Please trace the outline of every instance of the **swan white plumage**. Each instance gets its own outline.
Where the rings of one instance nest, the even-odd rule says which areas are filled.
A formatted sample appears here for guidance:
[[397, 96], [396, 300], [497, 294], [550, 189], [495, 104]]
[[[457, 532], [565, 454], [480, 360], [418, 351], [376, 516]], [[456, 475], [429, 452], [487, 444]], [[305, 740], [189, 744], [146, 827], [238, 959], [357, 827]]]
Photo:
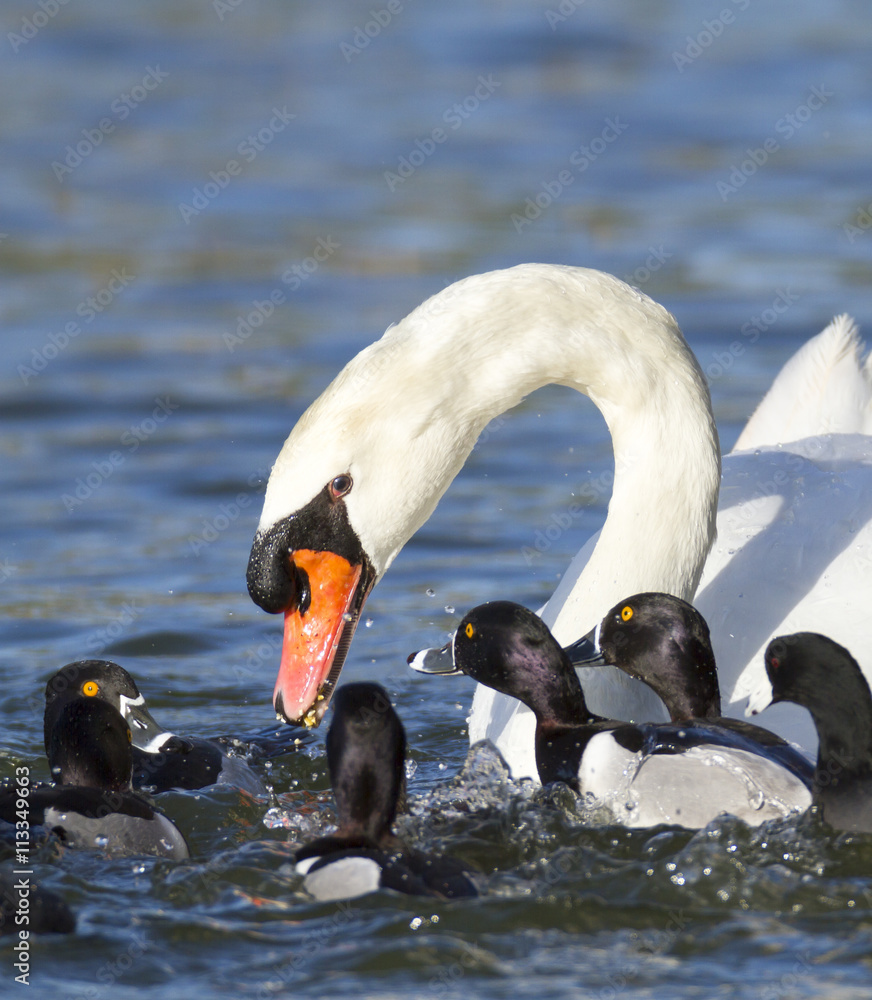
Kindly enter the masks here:
[[[714, 536], [720, 472], [719, 446], [704, 376], [673, 319], [660, 305], [610, 275], [582, 268], [529, 264], [464, 279], [437, 294], [355, 357], [303, 415], [283, 447], [271, 474], [249, 564], [248, 581], [252, 597], [269, 611], [285, 610], [285, 640], [275, 699], [277, 709], [289, 720], [317, 721], [324, 710], [365, 597], [403, 545], [426, 520], [469, 454], [484, 426], [533, 390], [550, 382], [571, 386], [589, 396], [605, 416], [615, 449], [615, 480], [607, 518], [597, 543], [581, 550], [541, 614], [560, 642], [567, 643], [585, 633], [617, 600], [644, 590], [665, 591], [693, 600]], [[735, 550], [722, 548], [731, 532], [719, 523], [721, 538], [702, 580], [697, 602], [711, 624], [722, 689], [729, 692], [746, 663], [729, 643], [735, 609], [753, 616], [752, 645], [772, 598], [754, 590], [764, 578], [753, 561], [737, 581], [727, 570], [758, 548], [762, 533], [793, 518], [810, 481], [842, 476], [856, 542], [872, 552], [872, 458], [867, 437], [856, 437], [845, 443], [849, 457], [834, 474], [829, 463], [801, 450], [730, 456], [725, 488], [730, 512], [740, 503]], [[499, 746], [516, 777], [536, 774], [532, 754], [532, 715], [509, 699], [479, 688], [470, 720], [470, 740], [487, 736]], [[591, 711], [613, 718], [657, 720], [665, 715], [652, 691], [617, 672], [602, 671], [597, 688], [583, 677]], [[767, 618], [762, 645], [776, 632], [790, 631], [779, 603]], [[830, 631], [849, 648], [863, 648], [855, 631]], [[798, 710], [778, 731], [792, 739]], [[806, 581], [805, 605], [816, 591], [816, 580]], [[783, 496], [799, 475], [802, 479], [792, 500]], [[743, 518], [746, 502], [756, 510], [753, 524]], [[849, 541], [840, 535], [833, 542], [844, 551]], [[835, 446], [815, 438], [817, 451]], [[332, 557], [329, 568], [321, 566], [324, 551]], [[806, 620], [801, 628], [827, 631]], [[828, 496], [828, 517], [834, 517], [833, 498]]]
[[871, 434], [872, 430], [872, 356], [862, 359], [863, 348], [855, 322], [849, 315], [838, 316], [819, 334], [811, 339], [791, 357], [783, 367], [737, 439], [733, 451], [742, 451], [779, 445], [825, 434]]

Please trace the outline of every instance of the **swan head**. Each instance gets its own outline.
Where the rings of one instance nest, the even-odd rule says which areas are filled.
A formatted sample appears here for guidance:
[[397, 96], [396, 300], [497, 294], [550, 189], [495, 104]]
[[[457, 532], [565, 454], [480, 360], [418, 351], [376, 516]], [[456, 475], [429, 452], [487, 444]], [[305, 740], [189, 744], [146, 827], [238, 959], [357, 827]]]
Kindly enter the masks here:
[[341, 495], [350, 476], [341, 474], [332, 478], [309, 503], [256, 534], [247, 571], [248, 590], [253, 600], [268, 613], [284, 612], [285, 625], [281, 662], [273, 696], [276, 714], [290, 723], [316, 725], [325, 712], [343, 664], [360, 612], [376, 579], [375, 571], [348, 519], [347, 508]]
[[430, 515], [473, 446], [479, 427], [468, 420], [458, 434], [455, 416], [442, 413], [441, 392], [431, 393], [418, 365], [414, 372], [396, 364], [396, 334], [390, 333], [354, 358], [300, 419], [280, 452], [268, 482], [262, 516], [254, 539], [247, 571], [248, 590], [254, 602], [269, 613], [283, 613], [285, 623], [282, 656], [272, 701], [280, 718], [292, 724], [317, 725], [326, 711], [366, 599], [401, 548]]
[[[612, 277], [582, 268], [528, 264], [463, 279], [438, 293], [352, 359], [300, 419], [281, 450], [270, 476], [247, 572], [248, 591], [261, 609], [285, 615], [283, 652], [273, 699], [278, 714], [288, 722], [317, 725], [326, 709], [367, 596], [403, 546], [428, 519], [487, 424], [540, 386], [555, 382], [588, 394], [604, 415], [615, 443], [616, 480], [606, 526], [582, 581], [553, 613], [568, 615], [581, 607], [645, 589], [692, 593], [712, 539], [719, 474], [717, 439], [704, 377], [672, 318], [664, 309]], [[672, 511], [671, 530], [651, 535], [651, 513], [661, 501]], [[638, 551], [648, 552], [652, 578], [640, 580]]]

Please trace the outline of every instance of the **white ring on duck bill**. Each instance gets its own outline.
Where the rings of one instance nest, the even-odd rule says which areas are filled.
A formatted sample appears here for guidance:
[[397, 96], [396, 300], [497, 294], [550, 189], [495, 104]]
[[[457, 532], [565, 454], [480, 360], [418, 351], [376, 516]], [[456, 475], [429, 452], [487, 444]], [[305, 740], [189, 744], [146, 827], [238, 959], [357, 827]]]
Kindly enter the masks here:
[[135, 700], [123, 694], [119, 694], [119, 708], [122, 715], [126, 719], [128, 716], [131, 707], [137, 707], [145, 704], [144, 696], [141, 693]]
[[166, 742], [175, 737], [176, 734], [168, 731], [162, 731], [150, 740], [145, 746], [141, 746], [140, 749], [148, 753], [157, 753], [162, 749]]

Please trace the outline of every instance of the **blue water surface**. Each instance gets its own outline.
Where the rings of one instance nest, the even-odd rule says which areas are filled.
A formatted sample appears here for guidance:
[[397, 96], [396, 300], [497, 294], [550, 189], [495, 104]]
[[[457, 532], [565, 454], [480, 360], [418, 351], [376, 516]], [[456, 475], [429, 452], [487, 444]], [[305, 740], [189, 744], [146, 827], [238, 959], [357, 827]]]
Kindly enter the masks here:
[[[249, 733], [269, 727], [282, 624], [250, 603], [244, 572], [270, 466], [294, 421], [346, 360], [426, 297], [461, 276], [531, 260], [598, 267], [633, 282], [673, 311], [707, 374], [725, 450], [782, 363], [839, 311], [872, 320], [872, 60], [872, 20], [863, 1], [583, 0], [299, 3], [292, 0], [161, 0], [133, 6], [90, 0], [4, 0], [0, 5], [0, 311], [3, 515], [0, 519], [0, 777], [24, 765], [45, 779], [41, 692], [57, 667], [88, 655], [115, 658], [136, 676], [157, 719], [182, 734]], [[528, 553], [555, 509], [612, 463], [607, 431], [597, 411], [567, 390], [545, 389], [492, 425], [444, 500], [373, 593], [342, 677], [385, 683], [410, 734], [409, 807], [401, 832], [480, 867], [485, 894], [464, 905], [379, 894], [342, 905], [312, 903], [289, 863], [293, 848], [333, 822], [321, 730], [262, 771], [275, 793], [267, 804], [225, 789], [160, 797], [192, 843], [192, 861], [121, 860], [45, 848], [34, 863], [39, 882], [62, 893], [79, 915], [77, 934], [33, 941], [29, 996], [85, 998], [354, 997], [839, 998], [868, 997], [872, 946], [872, 840], [828, 837], [804, 822], [753, 831], [728, 820], [700, 832], [589, 827], [570, 794], [512, 786], [487, 752], [466, 763], [470, 682], [408, 676], [405, 655], [442, 639], [470, 605], [501, 596], [538, 607], [575, 551], [603, 521], [605, 500], [531, 559]], [[15, 989], [11, 939], [2, 941], [0, 978]]]

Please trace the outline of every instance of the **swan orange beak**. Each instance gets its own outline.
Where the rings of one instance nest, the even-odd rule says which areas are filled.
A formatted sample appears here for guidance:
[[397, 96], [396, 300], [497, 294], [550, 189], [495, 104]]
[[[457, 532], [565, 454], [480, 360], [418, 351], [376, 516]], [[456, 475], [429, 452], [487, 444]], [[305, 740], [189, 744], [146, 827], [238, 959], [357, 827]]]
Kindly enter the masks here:
[[355, 630], [361, 609], [374, 583], [363, 564], [355, 564], [332, 552], [300, 549], [290, 553], [297, 578], [307, 581], [305, 599], [296, 601], [295, 606], [285, 611], [282, 657], [273, 697], [273, 704], [279, 717], [292, 724], [301, 724], [311, 727], [319, 724], [327, 708]]

